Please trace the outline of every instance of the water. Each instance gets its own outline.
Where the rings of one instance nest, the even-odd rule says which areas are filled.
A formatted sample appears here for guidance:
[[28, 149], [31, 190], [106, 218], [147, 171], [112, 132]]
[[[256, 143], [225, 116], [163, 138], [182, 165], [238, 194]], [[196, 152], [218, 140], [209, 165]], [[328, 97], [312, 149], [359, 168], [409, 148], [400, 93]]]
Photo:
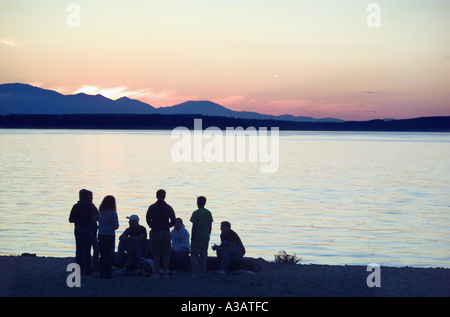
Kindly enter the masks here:
[[94, 203], [98, 206], [104, 196], [111, 194], [116, 197], [120, 224], [116, 237], [128, 226], [126, 216], [137, 213], [146, 227], [145, 216], [148, 206], [154, 202], [156, 189], [163, 188], [167, 191], [167, 201], [190, 230], [189, 216], [196, 208], [196, 197], [203, 194], [208, 200], [206, 207], [213, 213], [214, 220], [211, 244], [220, 242], [220, 222], [227, 220], [241, 237], [246, 247], [248, 256], [272, 260], [280, 249], [302, 258], [301, 263], [367, 265], [372, 262], [387, 266], [450, 267], [450, 134], [437, 133], [280, 132], [278, 173], [260, 174], [261, 163], [241, 163], [173, 162], [170, 150], [177, 141], [170, 138], [171, 131], [79, 130], [0, 130], [0, 254], [36, 253], [41, 256], [75, 256], [73, 224], [68, 223], [68, 215], [82, 187], [94, 191]]

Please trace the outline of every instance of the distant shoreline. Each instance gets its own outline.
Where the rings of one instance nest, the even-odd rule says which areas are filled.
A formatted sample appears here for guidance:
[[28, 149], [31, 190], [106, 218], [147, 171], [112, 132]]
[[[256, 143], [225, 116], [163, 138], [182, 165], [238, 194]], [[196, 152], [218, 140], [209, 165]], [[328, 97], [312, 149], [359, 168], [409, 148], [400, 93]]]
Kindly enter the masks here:
[[194, 129], [194, 118], [201, 118], [203, 122], [203, 129], [214, 126], [223, 129], [240, 126], [245, 129], [251, 126], [256, 128], [261, 127], [278, 127], [280, 131], [347, 131], [400, 132], [450, 132], [450, 116], [432, 117], [424, 117], [409, 119], [390, 120], [386, 121], [381, 119], [366, 121], [324, 122], [301, 122], [278, 120], [266, 120], [196, 115], [173, 115], [151, 114], [140, 115], [136, 114], [64, 114], [60, 115], [40, 114], [11, 114], [0, 116], [0, 128], [5, 129], [117, 129], [140, 130], [171, 130], [181, 126], [190, 129]]

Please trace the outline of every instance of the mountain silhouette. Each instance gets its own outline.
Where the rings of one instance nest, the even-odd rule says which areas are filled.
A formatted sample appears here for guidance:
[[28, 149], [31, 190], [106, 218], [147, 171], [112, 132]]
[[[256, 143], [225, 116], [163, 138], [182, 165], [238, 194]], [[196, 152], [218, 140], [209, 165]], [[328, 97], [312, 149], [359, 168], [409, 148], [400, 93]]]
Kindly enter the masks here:
[[101, 95], [89, 95], [82, 93], [71, 95], [64, 95], [54, 91], [35, 87], [27, 84], [15, 83], [13, 84], [4, 84], [0, 85], [0, 115], [17, 114], [182, 114], [216, 116], [244, 119], [271, 119], [288, 121], [307, 122], [343, 122], [344, 120], [332, 118], [314, 119], [316, 118], [289, 115], [275, 116], [262, 114], [254, 112], [240, 111], [234, 111], [210, 101], [187, 101], [180, 104], [169, 107], [154, 108], [150, 105], [143, 102], [125, 97], [120, 98], [116, 100], [112, 100]]

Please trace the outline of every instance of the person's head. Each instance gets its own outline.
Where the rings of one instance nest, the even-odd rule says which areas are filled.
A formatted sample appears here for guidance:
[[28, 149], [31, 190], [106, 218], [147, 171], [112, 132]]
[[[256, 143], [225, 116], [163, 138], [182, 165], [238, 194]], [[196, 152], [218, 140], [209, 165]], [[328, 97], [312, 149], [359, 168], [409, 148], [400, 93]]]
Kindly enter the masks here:
[[161, 189], [159, 190], [158, 190], [156, 194], [156, 198], [159, 200], [164, 200], [166, 196], [166, 194], [165, 190]]
[[92, 202], [93, 198], [93, 193], [90, 191], [85, 189], [81, 189], [79, 192], [79, 200], [82, 201], [88, 202]]
[[199, 196], [197, 199], [197, 204], [198, 208], [203, 208], [205, 206], [206, 202], [206, 198], [203, 196]]
[[231, 225], [230, 222], [226, 221], [222, 221], [224, 222], [221, 222], [221, 224], [220, 228], [223, 234], [227, 235], [231, 229]]
[[105, 197], [104, 198], [100, 205], [99, 209], [100, 211], [104, 210], [111, 209], [116, 211], [116, 201], [114, 196], [110, 195], [109, 195]]
[[129, 217], [126, 218], [129, 219], [129, 224], [130, 228], [137, 227], [139, 224], [139, 217], [137, 215], [133, 215]]
[[176, 218], [175, 225], [175, 229], [178, 231], [180, 231], [183, 226], [184, 226], [183, 222], [181, 218]]

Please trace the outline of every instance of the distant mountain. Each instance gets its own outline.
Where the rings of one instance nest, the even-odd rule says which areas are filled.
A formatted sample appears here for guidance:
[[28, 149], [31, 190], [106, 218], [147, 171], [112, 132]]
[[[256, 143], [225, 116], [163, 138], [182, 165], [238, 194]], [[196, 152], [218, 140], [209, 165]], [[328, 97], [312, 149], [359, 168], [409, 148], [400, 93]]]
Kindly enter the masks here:
[[0, 87], [0, 115], [11, 114], [105, 114], [109, 113], [118, 114], [150, 114], [155, 113], [156, 109], [149, 105], [136, 100], [132, 100], [128, 98], [121, 98], [115, 101], [107, 98], [101, 95], [89, 95], [82, 93], [74, 95], [64, 95], [54, 91], [31, 86], [26, 84], [2, 84]]
[[82, 93], [74, 95], [64, 95], [54, 91], [40, 88], [25, 84], [15, 83], [17, 84], [4, 84], [0, 85], [0, 115], [17, 114], [196, 114], [210, 116], [219, 116], [244, 119], [270, 119], [287, 121], [308, 122], [343, 122], [344, 120], [329, 118], [317, 119], [309, 117], [287, 115], [277, 116], [260, 114], [255, 112], [239, 111], [233, 111], [210, 101], [189, 101], [169, 107], [155, 108], [143, 102], [125, 97], [123, 97], [114, 101], [101, 95], [89, 95]]
[[242, 119], [276, 120], [306, 122], [344, 122], [344, 120], [329, 118], [317, 119], [310, 117], [286, 115], [277, 116], [261, 114], [260, 113], [243, 111], [234, 111], [226, 108], [216, 103], [209, 101], [189, 101], [170, 107], [166, 107], [157, 109], [159, 114], [199, 114], [211, 116], [220, 116], [237, 118]]

